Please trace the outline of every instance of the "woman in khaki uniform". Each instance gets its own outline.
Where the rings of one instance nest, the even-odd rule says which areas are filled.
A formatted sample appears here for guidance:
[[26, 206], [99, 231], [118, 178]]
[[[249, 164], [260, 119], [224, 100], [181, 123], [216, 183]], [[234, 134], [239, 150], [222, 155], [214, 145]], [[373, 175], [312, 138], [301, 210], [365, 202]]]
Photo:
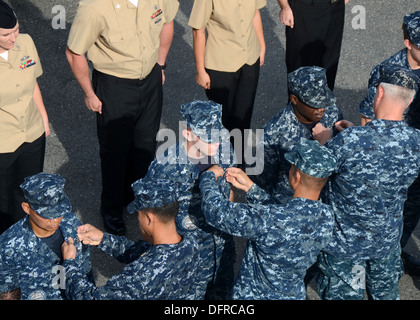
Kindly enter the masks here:
[[25, 214], [21, 208], [21, 204], [24, 200], [22, 192], [19, 186], [24, 178], [43, 171], [45, 148], [45, 137], [49, 135], [49, 129], [48, 118], [39, 87], [36, 80], [42, 73], [42, 67], [32, 38], [26, 34], [19, 34], [19, 24], [13, 10], [4, 2], [0, 0], [0, 132], [0, 234]]
[[258, 83], [260, 66], [264, 65], [265, 49], [265, 43], [261, 18], [259, 10], [266, 5], [266, 0], [195, 0], [188, 24], [193, 28], [193, 45], [197, 72], [196, 77], [197, 83], [205, 89], [207, 97], [223, 106], [222, 123], [228, 130], [239, 129], [242, 135], [240, 141], [235, 141], [234, 147], [238, 157], [238, 163], [244, 163], [243, 159], [244, 143], [246, 139], [244, 130], [250, 128], [253, 107]]

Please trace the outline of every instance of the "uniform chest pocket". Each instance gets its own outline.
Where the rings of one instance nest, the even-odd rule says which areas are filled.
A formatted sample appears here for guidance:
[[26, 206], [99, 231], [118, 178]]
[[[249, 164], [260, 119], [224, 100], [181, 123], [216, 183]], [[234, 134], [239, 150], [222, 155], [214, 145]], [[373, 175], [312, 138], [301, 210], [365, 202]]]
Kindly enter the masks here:
[[[14, 108], [16, 104], [24, 100], [28, 101], [31, 99], [35, 85], [36, 79], [35, 74], [35, 70], [36, 66], [35, 65], [24, 69], [16, 68], [12, 70], [6, 70], [8, 71], [1, 75], [8, 79], [0, 86], [0, 108], [6, 110], [7, 107]], [[11, 112], [13, 115], [16, 111], [11, 110]]]
[[109, 35], [109, 47], [115, 49], [116, 51], [120, 51], [123, 52], [126, 48], [128, 46], [134, 41], [135, 36], [134, 32], [126, 31], [124, 32], [113, 33]]
[[159, 34], [163, 26], [164, 22], [164, 18], [163, 14], [162, 14], [153, 18], [153, 15], [151, 18], [149, 23], [149, 27], [151, 31], [152, 32], [156, 32]]
[[163, 14], [159, 16], [158, 16], [153, 19], [150, 20], [149, 25], [150, 40], [155, 48], [159, 46], [160, 40], [160, 34], [164, 23]]

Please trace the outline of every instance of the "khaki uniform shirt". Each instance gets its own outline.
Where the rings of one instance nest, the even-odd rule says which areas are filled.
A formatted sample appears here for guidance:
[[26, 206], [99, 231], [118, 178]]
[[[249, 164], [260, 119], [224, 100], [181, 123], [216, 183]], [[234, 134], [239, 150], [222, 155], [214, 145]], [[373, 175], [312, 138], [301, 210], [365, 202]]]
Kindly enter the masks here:
[[253, 65], [260, 56], [260, 48], [252, 22], [257, 10], [266, 5], [266, 0], [195, 0], [189, 21], [189, 26], [195, 29], [199, 29], [206, 28], [208, 36], [206, 44], [205, 59], [205, 67], [213, 70], [229, 72], [235, 72], [245, 64]]
[[122, 78], [135, 79], [142, 79], [149, 74], [157, 62], [160, 43], [160, 33], [164, 24], [174, 20], [180, 3], [176, 0], [140, 0], [137, 8], [127, 0], [82, 0], [79, 4], [76, 16], [72, 26], [67, 44], [70, 50], [77, 54], [83, 54], [88, 52], [88, 59], [92, 62], [95, 69], [103, 73]]
[[13, 49], [9, 50], [7, 61], [0, 57], [0, 153], [7, 153], [14, 152], [21, 145], [26, 142], [32, 142], [41, 136], [45, 131], [42, 119], [33, 99], [33, 94], [37, 77], [41, 76], [43, 72], [36, 48], [31, 37], [26, 34], [20, 34], [18, 37]]

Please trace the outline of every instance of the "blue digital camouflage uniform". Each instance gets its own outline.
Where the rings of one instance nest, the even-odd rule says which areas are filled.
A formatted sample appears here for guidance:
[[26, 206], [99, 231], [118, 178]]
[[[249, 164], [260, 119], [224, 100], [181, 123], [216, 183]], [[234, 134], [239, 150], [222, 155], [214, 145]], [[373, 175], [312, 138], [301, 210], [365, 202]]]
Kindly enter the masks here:
[[[252, 180], [269, 193], [283, 203], [288, 201], [292, 197], [293, 193], [288, 182], [288, 173], [290, 165], [284, 158], [284, 154], [294, 149], [297, 144], [303, 139], [312, 139], [312, 132], [303, 124], [299, 121], [294, 112], [292, 104], [290, 102], [287, 107], [281, 111], [272, 118], [263, 126], [264, 132], [264, 140], [257, 143], [263, 144], [264, 155], [264, 170], [260, 175], [254, 176], [250, 176]], [[289, 90], [299, 98], [303, 102], [315, 108], [321, 108], [325, 107], [325, 113], [320, 123], [327, 128], [333, 129], [335, 123], [343, 118], [342, 113], [335, 103], [335, 99], [331, 91], [328, 87], [325, 74], [325, 69], [317, 67], [302, 67], [288, 75]]]
[[[376, 91], [376, 87], [370, 85], [372, 82], [377, 80], [379, 76], [379, 66], [383, 64], [394, 64], [413, 71], [407, 58], [407, 48], [405, 48], [388, 58], [372, 69], [369, 79], [368, 93], [365, 98], [360, 103], [358, 108], [360, 113], [367, 118], [372, 119], [376, 118], [373, 112], [373, 101]], [[420, 47], [420, 10], [413, 13], [405, 15], [403, 21], [404, 31], [408, 36], [410, 41], [418, 47]], [[419, 115], [420, 111], [420, 95], [417, 94], [407, 111], [406, 116], [406, 120], [410, 126], [420, 129], [420, 119]]]
[[[398, 281], [402, 274], [400, 241], [403, 224], [403, 205], [407, 195], [407, 189], [417, 176], [420, 170], [420, 131], [410, 127], [403, 121], [395, 121], [375, 119], [364, 126], [347, 128], [326, 144], [336, 156], [340, 171], [330, 178], [328, 200], [334, 211], [336, 226], [334, 233], [334, 239], [319, 258], [319, 266], [322, 271], [318, 279], [318, 289], [321, 297], [325, 299], [364, 299], [365, 286], [369, 296], [375, 299], [399, 299]], [[384, 65], [379, 69], [380, 77], [372, 85], [377, 85], [382, 82], [408, 87], [415, 88], [417, 80], [412, 72], [407, 78], [408, 71], [398, 66]], [[407, 80], [411, 85], [404, 84]]]
[[[417, 178], [409, 189], [407, 199], [404, 205], [404, 227], [401, 242], [401, 247], [404, 248], [408, 241], [420, 218], [420, 178]], [[411, 42], [420, 47], [420, 10], [411, 14], [405, 15], [403, 23], [405, 32], [409, 37]], [[394, 64], [412, 70], [407, 57], [407, 48], [404, 48], [375, 67], [371, 72], [369, 82], [375, 81], [379, 76], [379, 66], [385, 64]], [[420, 94], [416, 94], [415, 98], [406, 111], [405, 115], [405, 119], [408, 125], [414, 128], [420, 129]], [[376, 91], [376, 86], [369, 86], [367, 95], [359, 105], [359, 112], [367, 118], [371, 119], [375, 118], [373, 111], [373, 102]]]
[[[61, 266], [60, 258], [47, 246], [45, 242], [34, 234], [27, 216], [12, 226], [0, 236], [0, 292], [5, 292], [21, 288], [21, 299], [36, 299], [59, 300], [64, 298], [60, 289], [64, 287], [64, 279], [65, 273]], [[75, 214], [71, 212], [70, 203], [63, 189], [65, 180], [58, 175], [53, 175], [41, 173], [24, 179], [26, 181], [21, 185], [26, 199], [33, 209], [42, 217], [48, 219], [63, 218], [59, 227], [65, 240], [70, 237], [77, 239], [77, 228], [81, 223]], [[80, 253], [75, 261], [84, 275], [91, 278], [90, 248], [76, 241], [75, 246]]]
[[[306, 299], [306, 292], [304, 280], [307, 269], [316, 261], [318, 253], [324, 248], [331, 239], [333, 230], [333, 214], [330, 207], [320, 201], [316, 201], [303, 198], [293, 198], [285, 204], [279, 204], [264, 191], [254, 183], [247, 195], [248, 204], [230, 202], [220, 193], [218, 184], [225, 182], [223, 177], [216, 180], [213, 172], [204, 172], [200, 179], [200, 187], [203, 198], [202, 207], [208, 223], [230, 234], [249, 239], [241, 266], [235, 283], [233, 299]], [[315, 141], [303, 142], [298, 151], [286, 155], [286, 157], [301, 170], [316, 177], [326, 177], [336, 170], [335, 159], [327, 149]]]
[[[180, 300], [187, 299], [192, 287], [197, 280], [198, 272], [198, 247], [195, 241], [187, 236], [182, 235], [182, 239], [179, 243], [154, 245], [142, 240], [134, 242], [123, 236], [117, 236], [105, 233], [98, 247], [106, 253], [114, 257], [121, 262], [127, 264], [119, 273], [111, 277], [104, 286], [97, 287], [83, 275], [73, 259], [66, 259], [63, 264], [66, 269], [67, 280], [66, 285], [66, 294], [70, 299], [85, 300]], [[132, 184], [135, 200], [126, 208], [131, 213], [136, 213], [140, 210], [147, 208], [155, 208], [162, 207], [176, 201], [175, 194], [176, 187], [170, 180], [153, 180], [141, 179]]]
[[184, 238], [179, 244], [171, 244], [153, 245], [141, 240], [136, 243], [125, 238], [105, 233], [103, 239], [98, 247], [106, 253], [114, 257], [121, 262], [127, 264], [119, 273], [111, 277], [104, 286], [97, 287], [82, 275], [74, 260], [70, 259], [64, 261], [63, 265], [66, 269], [66, 295], [75, 300], [161, 300], [172, 300], [187, 299], [187, 295], [197, 276], [197, 267], [194, 262], [198, 259], [196, 243], [190, 239]]
[[[407, 57], [407, 48], [401, 50], [392, 56], [382, 62], [373, 68], [370, 74], [369, 79], [369, 83], [379, 78], [378, 70], [381, 65], [388, 64], [394, 64], [411, 70]], [[372, 86], [368, 86], [368, 91], [364, 99], [360, 103], [358, 107], [358, 111], [364, 116], [369, 119], [374, 119], [375, 117], [373, 110], [373, 102], [375, 95], [376, 91], [376, 87]], [[416, 111], [418, 115], [419, 110], [417, 110], [419, 101], [417, 95], [416, 96], [406, 113], [406, 118], [410, 112]], [[412, 115], [410, 121], [411, 121], [410, 126], [417, 128], [420, 128], [420, 123], [418, 123], [419, 120]], [[412, 107], [414, 107], [417, 109], [412, 110]], [[408, 112], [410, 109], [412, 111]]]
[[[146, 177], [151, 180], [159, 178], [169, 180], [180, 185], [177, 196], [180, 207], [176, 220], [177, 227], [180, 233], [187, 234], [194, 238], [199, 245], [200, 263], [200, 269], [201, 273], [194, 289], [188, 299], [226, 299], [230, 297], [233, 284], [234, 273], [235, 251], [233, 237], [218, 230], [206, 223], [204, 216], [201, 210], [201, 197], [198, 185], [201, 171], [191, 160], [187, 155], [184, 140], [179, 143], [172, 145], [155, 159], [150, 165]], [[221, 142], [218, 152], [213, 158], [214, 162], [224, 169], [235, 166], [234, 152], [229, 141], [229, 134], [217, 132], [224, 129], [221, 123], [221, 106], [210, 101], [195, 101], [181, 106], [181, 113], [183, 118], [194, 132], [199, 134], [201, 140], [209, 142]], [[227, 199], [230, 194], [230, 185], [226, 182], [220, 185], [223, 194]]]

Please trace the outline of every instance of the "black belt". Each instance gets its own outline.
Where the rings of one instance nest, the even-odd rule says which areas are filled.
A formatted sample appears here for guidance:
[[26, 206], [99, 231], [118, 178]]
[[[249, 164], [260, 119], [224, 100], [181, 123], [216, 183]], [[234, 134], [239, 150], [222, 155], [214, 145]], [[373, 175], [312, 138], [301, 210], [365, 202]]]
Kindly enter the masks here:
[[[148, 75], [143, 78], [139, 79], [136, 79], [122, 78], [110, 75], [99, 71], [95, 69], [92, 71], [95, 73], [100, 77], [104, 79], [107, 79], [116, 83], [123, 84], [141, 84], [147, 80], [155, 69], [159, 67], [157, 63], [152, 70]], [[159, 68], [161, 68], [160, 65]]]

